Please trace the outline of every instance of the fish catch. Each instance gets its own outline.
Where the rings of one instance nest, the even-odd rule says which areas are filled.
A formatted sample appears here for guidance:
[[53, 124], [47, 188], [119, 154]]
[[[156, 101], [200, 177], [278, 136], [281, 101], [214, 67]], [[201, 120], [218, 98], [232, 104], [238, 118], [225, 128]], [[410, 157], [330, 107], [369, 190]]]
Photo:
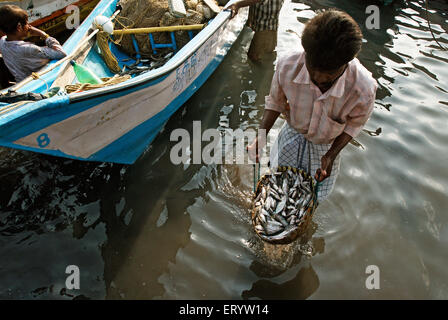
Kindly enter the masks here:
[[258, 183], [252, 211], [252, 220], [254, 228], [257, 234], [265, 241], [276, 244], [286, 244], [292, 242], [305, 231], [317, 206], [316, 187], [312, 177], [305, 171], [289, 167], [279, 167], [277, 172], [263, 176]]

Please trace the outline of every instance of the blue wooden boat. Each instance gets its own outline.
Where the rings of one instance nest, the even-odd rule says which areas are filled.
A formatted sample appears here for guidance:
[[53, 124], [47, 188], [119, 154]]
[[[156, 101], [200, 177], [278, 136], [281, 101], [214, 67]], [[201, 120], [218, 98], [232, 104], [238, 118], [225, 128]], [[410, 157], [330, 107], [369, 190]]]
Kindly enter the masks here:
[[[47, 99], [18, 105], [0, 105], [0, 146], [42, 153], [55, 156], [88, 161], [94, 161], [133, 164], [154, 139], [173, 113], [189, 99], [216, 69], [238, 36], [244, 25], [247, 18], [247, 10], [241, 10], [237, 16], [230, 20], [230, 12], [222, 10], [181, 49], [174, 54], [163, 66], [139, 75], [120, 83], [88, 91], [57, 95]], [[99, 15], [110, 17], [116, 10], [117, 0], [102, 0], [65, 43], [63, 47], [68, 54], [74, 52], [88, 35], [94, 18]], [[64, 68], [69, 68], [64, 62], [39, 78], [31, 81], [20, 88], [17, 92], [44, 93], [53, 84]], [[109, 77], [113, 75], [107, 67], [95, 47], [91, 46], [85, 56], [84, 65], [93, 70], [99, 77]], [[136, 61], [114, 49], [120, 61], [131, 64]], [[54, 67], [57, 62], [52, 60], [46, 68]]]

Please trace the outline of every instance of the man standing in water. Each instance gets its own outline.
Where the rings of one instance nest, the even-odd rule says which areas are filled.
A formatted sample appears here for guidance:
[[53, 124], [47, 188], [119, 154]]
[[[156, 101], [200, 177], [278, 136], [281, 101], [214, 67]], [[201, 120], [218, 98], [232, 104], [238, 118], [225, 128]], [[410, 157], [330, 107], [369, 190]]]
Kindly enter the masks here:
[[[320, 182], [318, 198], [321, 202], [331, 193], [338, 174], [340, 162], [340, 152], [352, 139], [357, 136], [373, 111], [377, 84], [369, 71], [362, 66], [356, 57], [362, 46], [362, 33], [358, 25], [351, 16], [342, 11], [331, 9], [318, 14], [305, 25], [301, 40], [304, 51], [290, 54], [279, 59], [272, 82], [269, 96], [265, 98], [265, 110], [259, 129], [265, 129], [267, 134], [280, 114], [284, 114], [286, 121], [276, 141], [278, 154], [271, 153], [271, 167], [279, 166], [292, 166], [311, 170], [310, 174], [315, 173], [315, 179]], [[256, 158], [267, 142], [256, 139], [249, 147], [249, 154]]]
[[251, 42], [247, 57], [254, 62], [260, 62], [265, 54], [274, 52], [277, 42], [277, 34], [279, 14], [284, 0], [239, 0], [227, 8], [231, 11], [231, 19], [235, 16], [240, 8], [250, 6], [248, 20], [249, 27], [255, 32]]

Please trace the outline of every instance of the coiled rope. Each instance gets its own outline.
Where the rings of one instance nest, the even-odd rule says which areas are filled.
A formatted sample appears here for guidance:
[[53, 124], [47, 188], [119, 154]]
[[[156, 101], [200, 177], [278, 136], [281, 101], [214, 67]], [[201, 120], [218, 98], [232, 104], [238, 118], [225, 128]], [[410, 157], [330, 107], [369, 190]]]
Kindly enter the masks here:
[[108, 77], [102, 78], [100, 79], [104, 82], [100, 84], [80, 83], [78, 83], [65, 86], [65, 89], [68, 94], [70, 93], [82, 91], [86, 91], [104, 87], [120, 83], [125, 81], [131, 78], [131, 75], [126, 75], [120, 76], [116, 75], [113, 77]]

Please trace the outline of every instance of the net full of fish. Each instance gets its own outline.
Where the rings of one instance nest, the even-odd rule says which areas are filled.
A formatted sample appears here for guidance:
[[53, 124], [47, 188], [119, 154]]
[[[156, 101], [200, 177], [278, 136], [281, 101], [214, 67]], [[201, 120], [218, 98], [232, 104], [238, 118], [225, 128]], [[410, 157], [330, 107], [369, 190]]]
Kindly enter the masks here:
[[270, 243], [277, 244], [286, 244], [291, 242], [305, 232], [308, 225], [317, 206], [316, 187], [313, 179], [308, 173], [303, 170], [289, 167], [279, 167], [275, 173], [264, 175], [258, 183], [252, 210], [252, 220], [255, 231], [260, 238]]

